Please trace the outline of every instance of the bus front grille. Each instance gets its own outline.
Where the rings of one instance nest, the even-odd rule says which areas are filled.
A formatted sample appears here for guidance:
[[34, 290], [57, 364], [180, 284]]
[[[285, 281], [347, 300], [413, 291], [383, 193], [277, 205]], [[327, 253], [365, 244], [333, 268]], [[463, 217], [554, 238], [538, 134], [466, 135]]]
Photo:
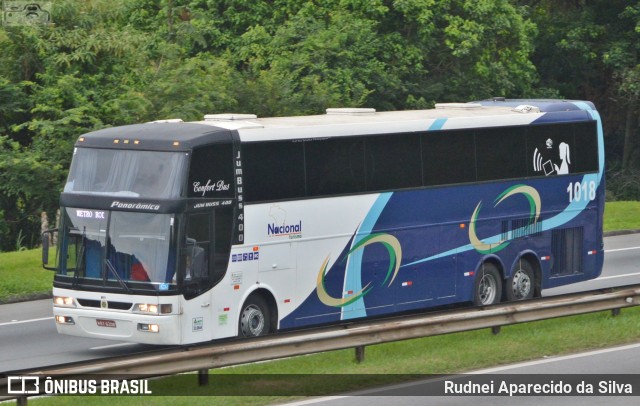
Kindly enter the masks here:
[[[125, 310], [130, 310], [134, 303], [120, 302], [112, 301], [108, 301], [106, 309]], [[100, 300], [84, 299], [77, 299], [78, 303], [83, 307], [103, 308]]]

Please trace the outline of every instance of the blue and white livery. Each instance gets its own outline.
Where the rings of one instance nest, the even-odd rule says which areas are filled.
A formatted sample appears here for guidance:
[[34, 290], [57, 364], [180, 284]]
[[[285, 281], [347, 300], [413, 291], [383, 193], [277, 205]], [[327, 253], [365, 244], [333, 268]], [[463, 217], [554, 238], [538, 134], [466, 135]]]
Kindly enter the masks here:
[[63, 215], [54, 284], [54, 309], [59, 333], [158, 344], [185, 344], [235, 336], [255, 336], [281, 330], [463, 303], [482, 305], [534, 297], [543, 289], [599, 277], [603, 262], [604, 153], [602, 127], [598, 113], [590, 102], [546, 100], [493, 100], [470, 103], [439, 104], [433, 110], [380, 112], [370, 109], [329, 109], [324, 116], [260, 118], [250, 115], [208, 115], [201, 123], [157, 122], [92, 132], [78, 139], [67, 186], [61, 197]]

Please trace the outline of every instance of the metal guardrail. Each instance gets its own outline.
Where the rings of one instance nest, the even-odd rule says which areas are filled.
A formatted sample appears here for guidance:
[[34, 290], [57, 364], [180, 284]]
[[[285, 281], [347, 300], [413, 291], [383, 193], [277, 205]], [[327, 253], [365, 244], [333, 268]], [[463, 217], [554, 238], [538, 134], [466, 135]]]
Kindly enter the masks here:
[[[196, 347], [186, 347], [148, 354], [126, 356], [110, 359], [85, 361], [68, 366], [61, 365], [37, 369], [11, 372], [10, 375], [31, 375], [69, 377], [104, 374], [125, 375], [130, 378], [171, 375], [184, 372], [199, 371], [247, 363], [355, 347], [363, 355], [363, 346], [409, 339], [487, 328], [492, 328], [496, 333], [501, 326], [560, 317], [610, 310], [616, 312], [620, 309], [640, 305], [640, 284], [621, 287], [489, 306], [379, 320], [372, 320], [311, 330], [286, 333], [254, 339], [209, 344]], [[0, 389], [5, 389], [8, 381], [0, 378]], [[15, 399], [19, 397], [0, 396], [0, 400]]]

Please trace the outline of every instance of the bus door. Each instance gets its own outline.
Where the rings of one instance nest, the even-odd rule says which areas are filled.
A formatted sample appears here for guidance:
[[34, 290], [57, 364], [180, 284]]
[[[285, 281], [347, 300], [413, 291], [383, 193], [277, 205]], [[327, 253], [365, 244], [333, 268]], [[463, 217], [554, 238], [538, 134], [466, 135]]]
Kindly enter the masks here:
[[[463, 238], [467, 228], [461, 229], [457, 223], [453, 225], [446, 225], [439, 227], [438, 240], [439, 238], [438, 252], [444, 255], [434, 262], [432, 271], [428, 273], [432, 296], [435, 300], [444, 300], [456, 295], [457, 278], [459, 265], [460, 247], [454, 252], [446, 254], [452, 245], [451, 242], [456, 242]], [[460, 245], [454, 245], [459, 247]]]
[[185, 233], [181, 244], [178, 277], [182, 284], [182, 290], [185, 298], [183, 314], [189, 315], [183, 319], [183, 341], [200, 341], [211, 336], [215, 317], [213, 313], [216, 309], [209, 291], [220, 282], [226, 273], [230, 255], [233, 220], [233, 207], [220, 207], [212, 211], [196, 213], [189, 213], [186, 217]]
[[265, 283], [270, 287], [274, 289], [286, 299], [291, 299], [294, 295], [296, 288], [297, 248], [297, 243], [288, 241], [284, 241], [272, 244], [265, 244], [260, 249], [258, 280]]

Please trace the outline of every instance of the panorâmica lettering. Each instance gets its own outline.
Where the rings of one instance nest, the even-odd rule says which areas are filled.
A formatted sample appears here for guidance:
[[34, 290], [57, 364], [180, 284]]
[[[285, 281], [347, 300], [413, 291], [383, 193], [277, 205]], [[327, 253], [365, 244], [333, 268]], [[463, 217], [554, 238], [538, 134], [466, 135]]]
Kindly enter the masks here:
[[113, 208], [123, 209], [142, 210], [150, 210], [157, 211], [160, 209], [160, 205], [151, 203], [128, 203], [117, 201], [113, 201], [110, 207]]

